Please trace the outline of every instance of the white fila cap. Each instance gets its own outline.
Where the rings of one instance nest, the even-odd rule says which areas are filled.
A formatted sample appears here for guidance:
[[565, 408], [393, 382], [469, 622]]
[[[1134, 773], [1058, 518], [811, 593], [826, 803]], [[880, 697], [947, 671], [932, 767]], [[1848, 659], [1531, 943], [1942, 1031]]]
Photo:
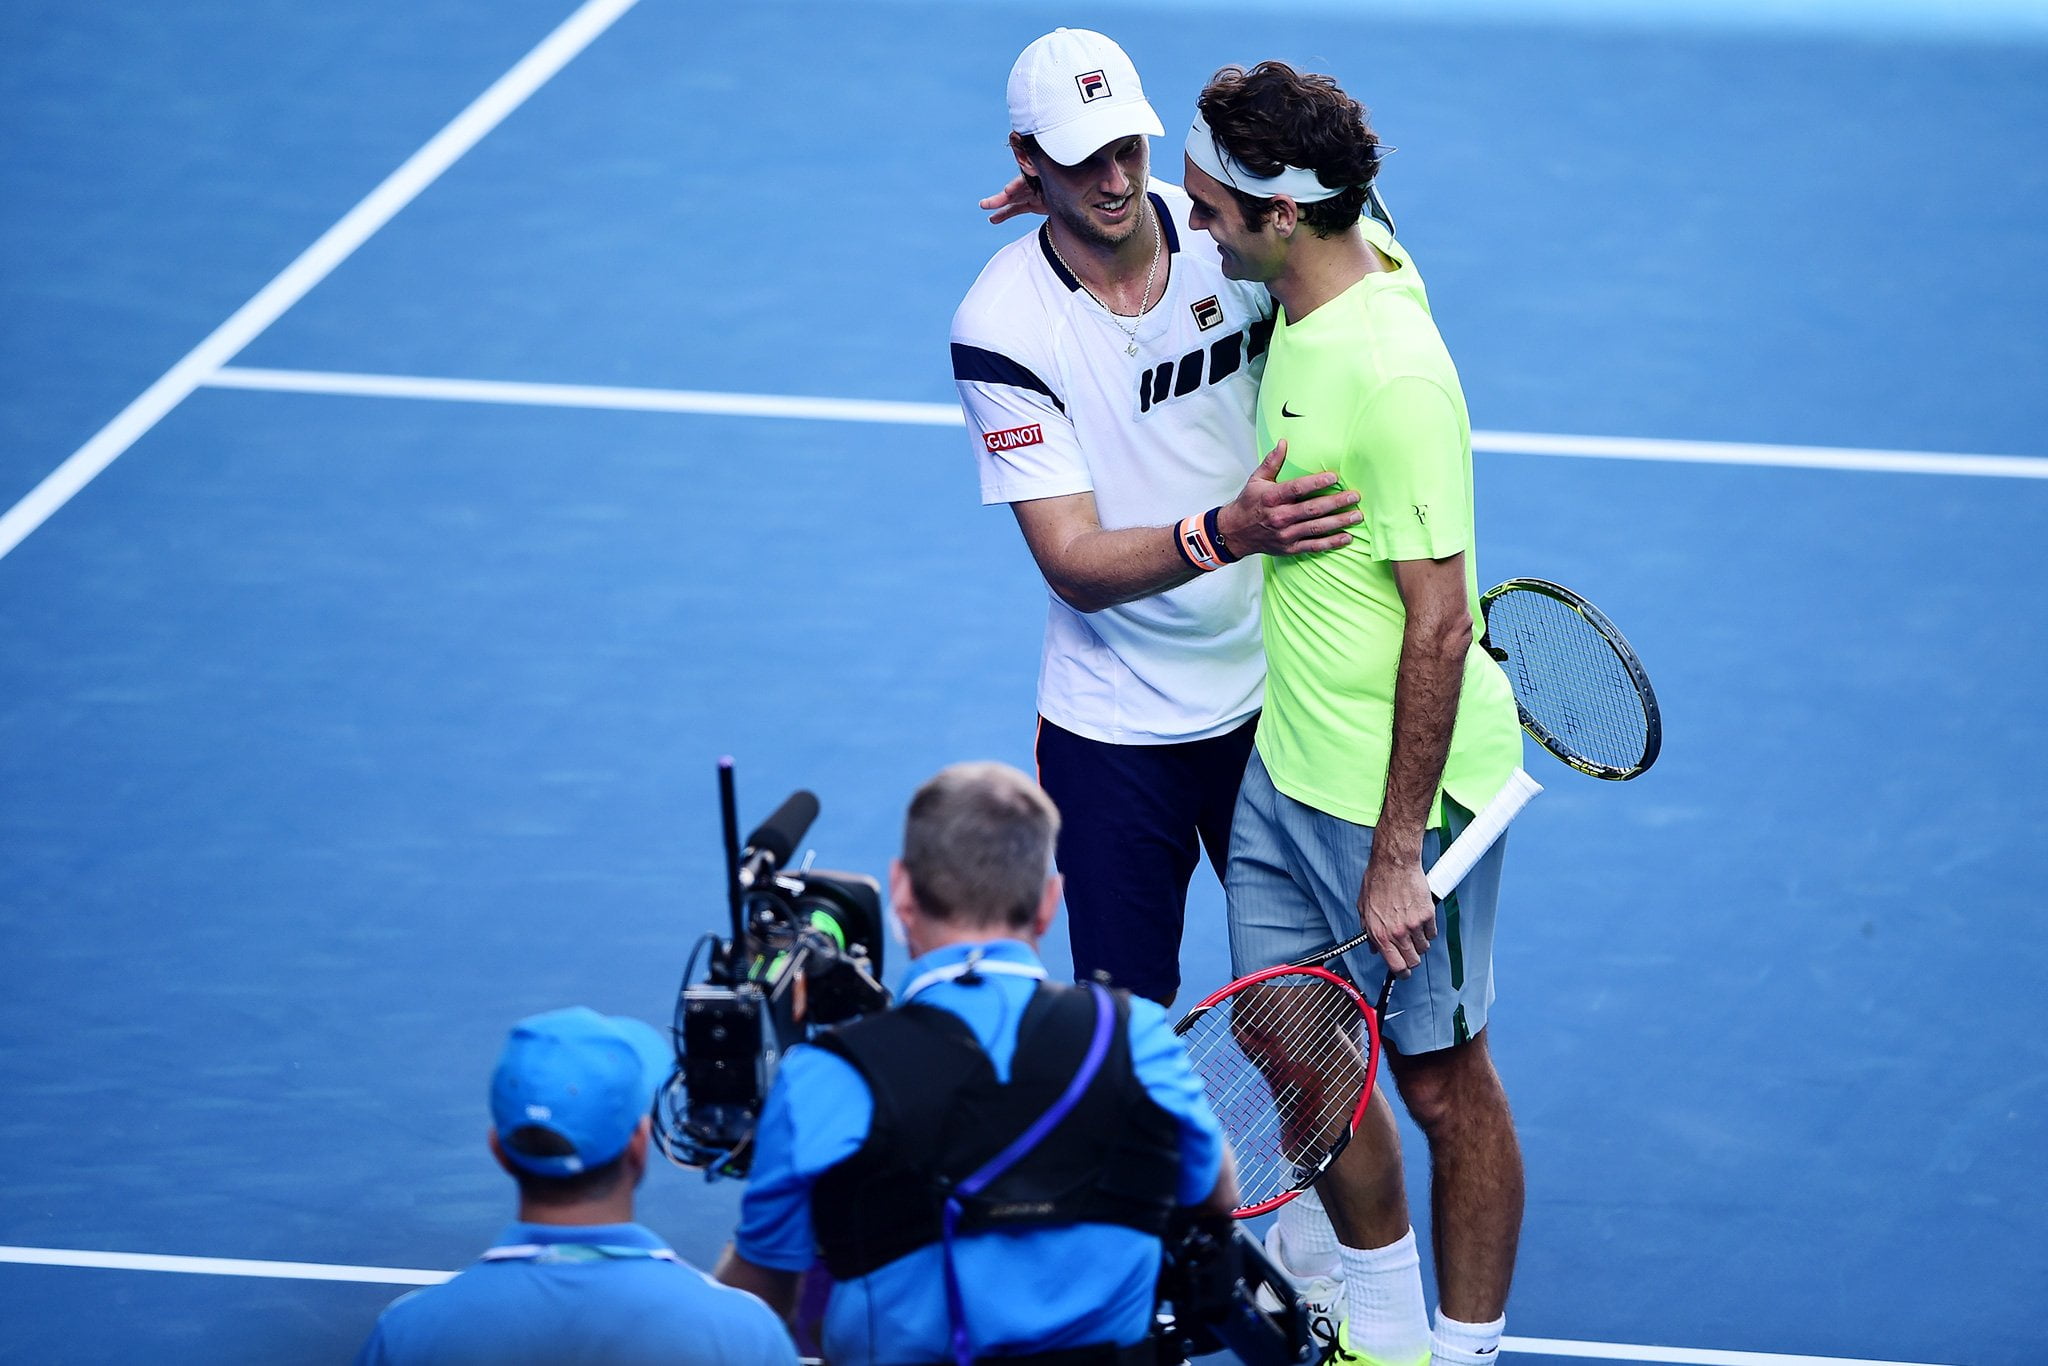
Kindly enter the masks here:
[[1007, 91], [1012, 130], [1036, 138], [1044, 153], [1063, 166], [1077, 165], [1106, 145], [1134, 135], [1164, 135], [1160, 120], [1145, 98], [1134, 65], [1118, 45], [1104, 35], [1088, 30], [1061, 28], [1032, 42], [1016, 60], [1009, 77]]

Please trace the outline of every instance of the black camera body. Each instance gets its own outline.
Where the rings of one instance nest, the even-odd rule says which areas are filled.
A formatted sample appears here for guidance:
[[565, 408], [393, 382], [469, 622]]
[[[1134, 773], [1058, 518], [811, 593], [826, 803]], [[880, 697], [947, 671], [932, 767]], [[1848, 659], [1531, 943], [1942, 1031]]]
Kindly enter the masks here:
[[[819, 809], [813, 794], [798, 791], [741, 845], [736, 838], [730, 760], [720, 763], [732, 924], [730, 939], [705, 936], [684, 972], [674, 1015], [675, 1071], [655, 1102], [655, 1138], [669, 1160], [714, 1178], [747, 1176], [761, 1110], [785, 1052], [816, 1032], [889, 1007], [890, 995], [881, 984], [884, 921], [880, 883], [870, 875], [808, 868], [782, 871]], [[1280, 1267], [1230, 1217], [1195, 1217], [1183, 1211], [1166, 1235], [1154, 1339], [1162, 1366], [1228, 1348], [1247, 1366], [1296, 1366], [1312, 1356], [1306, 1311]]]
[[705, 983], [683, 987], [678, 1004], [676, 1029], [681, 1105], [672, 1125], [664, 1124], [664, 1148], [680, 1165], [709, 1167], [723, 1155], [740, 1148], [751, 1133], [779, 1057], [772, 1050], [772, 1032], [765, 994], [755, 985], [726, 986]]
[[1200, 1217], [1182, 1216], [1168, 1233], [1159, 1291], [1161, 1306], [1154, 1337], [1161, 1366], [1179, 1366], [1193, 1357], [1229, 1349], [1246, 1366], [1294, 1366], [1312, 1359], [1313, 1349], [1306, 1310], [1286, 1275], [1236, 1221], [1226, 1216]]
[[[730, 760], [720, 766], [733, 932], [728, 940], [702, 940], [679, 989], [673, 1024], [677, 1068], [656, 1101], [655, 1132], [660, 1149], [677, 1165], [702, 1169], [708, 1177], [745, 1176], [750, 1168], [752, 1134], [784, 1053], [816, 1031], [886, 1007], [890, 997], [882, 985], [883, 915], [880, 883], [872, 876], [832, 870], [782, 870], [819, 810], [816, 797], [799, 791], [749, 836], [743, 849], [736, 840]], [[705, 975], [694, 981], [701, 958]]]

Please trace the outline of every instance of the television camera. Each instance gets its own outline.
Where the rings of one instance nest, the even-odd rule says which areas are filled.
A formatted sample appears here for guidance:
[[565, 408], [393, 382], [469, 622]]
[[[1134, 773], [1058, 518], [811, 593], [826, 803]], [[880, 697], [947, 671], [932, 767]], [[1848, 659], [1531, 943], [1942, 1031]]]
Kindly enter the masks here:
[[880, 884], [873, 876], [788, 865], [821, 807], [810, 791], [796, 791], [741, 843], [738, 839], [732, 760], [718, 764], [731, 934], [721, 942], [714, 933], [700, 940], [685, 969], [672, 1022], [678, 1067], [655, 1102], [655, 1134], [662, 1153], [679, 1166], [704, 1170], [708, 1178], [745, 1177], [751, 1164], [751, 1137], [785, 1050], [820, 1030], [887, 1007], [890, 995], [882, 985], [883, 919]]
[[[883, 914], [879, 881], [859, 873], [787, 866], [821, 808], [811, 792], [796, 791], [744, 840], [738, 841], [732, 760], [718, 764], [731, 926], [729, 939], [706, 934], [692, 952], [679, 988], [674, 1017], [676, 1069], [655, 1102], [655, 1137], [668, 1160], [714, 1178], [747, 1176], [762, 1105], [785, 1051], [819, 1031], [888, 1007], [891, 995], [879, 982], [883, 964]], [[1183, 1216], [1166, 1235], [1154, 1341], [1162, 1366], [1227, 1348], [1248, 1366], [1293, 1366], [1313, 1356], [1305, 1307], [1261, 1246], [1230, 1219]]]
[[1178, 1215], [1166, 1237], [1154, 1334], [1160, 1366], [1179, 1366], [1195, 1357], [1229, 1350], [1243, 1366], [1293, 1366], [1316, 1359], [1317, 1345], [1312, 1338], [1308, 1308], [1262, 1245], [1228, 1216]]

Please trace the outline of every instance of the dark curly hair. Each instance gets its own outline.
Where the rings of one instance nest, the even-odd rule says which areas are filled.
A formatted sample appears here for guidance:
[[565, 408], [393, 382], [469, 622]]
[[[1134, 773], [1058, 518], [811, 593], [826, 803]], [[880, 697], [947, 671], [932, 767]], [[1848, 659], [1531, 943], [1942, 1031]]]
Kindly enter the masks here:
[[[1300, 73], [1284, 62], [1265, 61], [1248, 70], [1233, 65], [1219, 70], [1200, 94], [1199, 110], [1227, 153], [1257, 175], [1277, 175], [1286, 165], [1311, 169], [1323, 185], [1347, 187], [1330, 199], [1299, 205], [1299, 221], [1323, 238], [1348, 230], [1358, 221], [1383, 152], [1365, 109], [1326, 75]], [[1249, 228], [1258, 229], [1270, 216], [1274, 203], [1228, 186]]]

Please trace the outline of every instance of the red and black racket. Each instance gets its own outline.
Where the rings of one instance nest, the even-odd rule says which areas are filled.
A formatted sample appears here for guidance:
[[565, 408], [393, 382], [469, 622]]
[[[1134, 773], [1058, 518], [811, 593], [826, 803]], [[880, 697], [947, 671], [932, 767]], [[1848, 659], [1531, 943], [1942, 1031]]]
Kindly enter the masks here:
[[1236, 1157], [1239, 1199], [1235, 1217], [1248, 1218], [1277, 1208], [1316, 1180], [1346, 1147], [1370, 1100], [1381, 1053], [1379, 1015], [1348, 980], [1318, 965], [1281, 965], [1238, 979], [1200, 1002], [1175, 1026]]
[[[1235, 1154], [1240, 1195], [1234, 1215], [1245, 1219], [1274, 1209], [1314, 1183], [1345, 1148], [1370, 1102], [1381, 1055], [1381, 1027], [1395, 978], [1389, 974], [1373, 1007], [1352, 983], [1323, 965], [1371, 944], [1363, 932], [1298, 962], [1272, 967], [1238, 979], [1203, 999], [1175, 1027]], [[1440, 900], [1454, 889], [1541, 786], [1520, 769], [1443, 853], [1428, 873], [1429, 890]]]

